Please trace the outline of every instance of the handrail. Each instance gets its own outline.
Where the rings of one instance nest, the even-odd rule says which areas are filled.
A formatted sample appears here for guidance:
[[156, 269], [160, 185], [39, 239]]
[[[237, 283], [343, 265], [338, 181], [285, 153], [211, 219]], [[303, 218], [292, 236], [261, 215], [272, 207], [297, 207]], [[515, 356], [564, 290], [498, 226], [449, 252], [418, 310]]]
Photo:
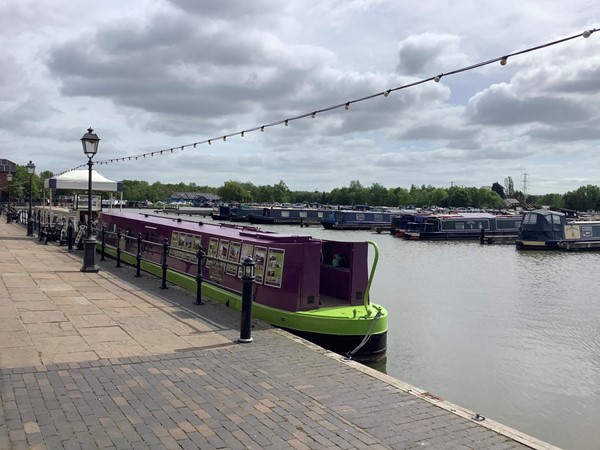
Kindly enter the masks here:
[[373, 241], [365, 241], [369, 244], [373, 246], [375, 253], [375, 255], [372, 267], [370, 273], [365, 293], [364, 300], [364, 304], [368, 317], [373, 313], [369, 307], [370, 305], [370, 300], [369, 296], [371, 284], [374, 276], [379, 257], [379, 252], [378, 245]]

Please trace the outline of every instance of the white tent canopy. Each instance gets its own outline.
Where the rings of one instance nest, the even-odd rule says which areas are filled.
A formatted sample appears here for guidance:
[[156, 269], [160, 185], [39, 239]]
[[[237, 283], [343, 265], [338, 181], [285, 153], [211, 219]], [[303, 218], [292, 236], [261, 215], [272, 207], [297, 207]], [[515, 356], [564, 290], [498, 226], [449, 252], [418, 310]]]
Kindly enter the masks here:
[[[80, 190], [88, 190], [89, 174], [88, 170], [74, 170], [58, 176], [53, 177], [44, 181], [44, 188], [57, 189]], [[92, 190], [95, 191], [118, 192], [123, 192], [123, 187], [122, 182], [113, 181], [103, 176], [95, 170], [92, 170]]]

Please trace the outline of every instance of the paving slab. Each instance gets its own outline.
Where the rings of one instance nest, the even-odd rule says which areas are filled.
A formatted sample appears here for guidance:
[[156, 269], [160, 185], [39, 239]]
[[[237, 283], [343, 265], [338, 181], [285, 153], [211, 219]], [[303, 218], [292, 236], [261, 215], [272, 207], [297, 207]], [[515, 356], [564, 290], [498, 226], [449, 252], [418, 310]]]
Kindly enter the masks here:
[[132, 267], [114, 268], [114, 261], [99, 261], [100, 273], [80, 273], [82, 252], [24, 237], [23, 225], [0, 223], [0, 437], [0, 448], [30, 448], [51, 449], [84, 448], [266, 448], [278, 449], [357, 448], [389, 449], [430, 448], [552, 449], [557, 448], [489, 419], [479, 422], [473, 419], [474, 413], [370, 368], [348, 360], [285, 332], [255, 321], [252, 344], [238, 344], [240, 314], [210, 302], [194, 307], [195, 295], [173, 286], [161, 290], [159, 280], [146, 274], [136, 279]]

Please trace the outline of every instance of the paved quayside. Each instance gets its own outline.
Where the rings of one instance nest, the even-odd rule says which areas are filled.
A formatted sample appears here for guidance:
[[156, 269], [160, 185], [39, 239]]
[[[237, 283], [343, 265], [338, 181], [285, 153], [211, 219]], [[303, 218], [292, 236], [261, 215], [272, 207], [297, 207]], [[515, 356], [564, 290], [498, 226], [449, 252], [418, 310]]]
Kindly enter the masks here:
[[482, 423], [471, 419], [473, 413], [355, 362], [343, 362], [339, 356], [264, 324], [255, 323], [252, 344], [238, 344], [240, 315], [218, 304], [192, 305], [195, 295], [173, 287], [161, 291], [160, 281], [147, 275], [135, 279], [133, 268], [114, 268], [114, 261], [99, 262], [100, 273], [81, 273], [81, 251], [68, 252], [64, 246], [45, 245], [26, 235], [22, 225], [0, 223], [0, 448], [63, 449], [115, 448], [120, 449], [155, 448], [308, 449], [331, 448], [444, 448], [484, 449], [557, 448], [486, 418]]

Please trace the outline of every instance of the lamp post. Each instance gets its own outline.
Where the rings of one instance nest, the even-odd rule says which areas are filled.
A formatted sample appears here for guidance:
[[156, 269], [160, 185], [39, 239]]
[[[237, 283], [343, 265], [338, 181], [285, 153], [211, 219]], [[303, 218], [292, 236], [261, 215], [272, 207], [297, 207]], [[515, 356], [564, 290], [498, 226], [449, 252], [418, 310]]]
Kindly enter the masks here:
[[27, 171], [29, 175], [29, 208], [28, 212], [27, 231], [27, 236], [33, 236], [33, 225], [34, 223], [32, 213], [32, 178], [35, 173], [35, 165], [30, 160], [26, 167]]
[[9, 189], [8, 190], [8, 196], [7, 217], [7, 223], [11, 223], [12, 222], [11, 203], [11, 194], [12, 180], [13, 176], [12, 173], [8, 172], [6, 176], [6, 181], [7, 179]]
[[94, 130], [90, 127], [81, 139], [84, 153], [88, 158], [88, 210], [86, 239], [84, 241], [84, 254], [83, 265], [81, 269], [82, 272], [98, 272], [99, 268], [96, 264], [96, 236], [92, 234], [92, 169], [93, 163], [92, 159], [97, 151], [99, 140], [98, 136], [93, 132]]

